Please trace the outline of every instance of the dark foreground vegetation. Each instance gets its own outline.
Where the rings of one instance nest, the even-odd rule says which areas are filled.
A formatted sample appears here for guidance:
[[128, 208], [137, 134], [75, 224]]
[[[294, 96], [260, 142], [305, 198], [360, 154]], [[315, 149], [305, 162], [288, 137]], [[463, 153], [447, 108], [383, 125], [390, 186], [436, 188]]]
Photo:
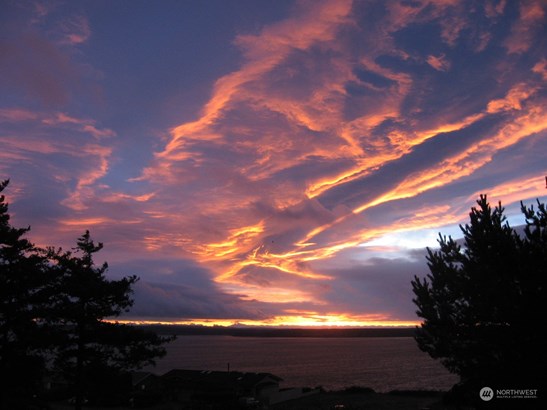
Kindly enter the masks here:
[[[87, 231], [78, 239], [76, 247], [69, 251], [52, 247], [44, 249], [36, 247], [24, 237], [30, 228], [11, 227], [7, 204], [3, 194], [0, 198], [0, 409], [10, 410], [40, 407], [32, 398], [39, 396], [51, 399], [56, 395], [72, 397], [73, 407], [78, 410], [84, 405], [84, 398], [110, 396], [117, 394], [113, 389], [121, 385], [128, 372], [153, 363], [155, 358], [165, 354], [163, 344], [170, 340], [139, 328], [106, 321], [128, 311], [132, 305], [132, 286], [139, 278], [131, 276], [116, 280], [108, 280], [105, 276], [108, 267], [106, 263], [96, 266], [93, 260], [94, 254], [102, 249], [102, 243], [95, 244]], [[0, 193], [7, 187], [8, 181], [0, 182]]]
[[[418, 315], [424, 319], [417, 331], [416, 339], [420, 348], [442, 363], [450, 371], [460, 376], [461, 382], [451, 390], [453, 399], [462, 404], [477, 406], [495, 402], [503, 407], [514, 403], [509, 400], [499, 402], [492, 392], [505, 389], [528, 389], [537, 391], [538, 399], [528, 400], [534, 405], [545, 396], [547, 383], [547, 350], [545, 346], [545, 336], [537, 330], [547, 328], [547, 316], [544, 312], [547, 298], [547, 208], [538, 201], [537, 208], [520, 205], [527, 223], [521, 235], [507, 223], [501, 203], [492, 210], [486, 196], [482, 195], [470, 214], [470, 223], [460, 227], [463, 234], [463, 244], [440, 235], [438, 250], [428, 250], [427, 258], [430, 274], [425, 278], [415, 277], [412, 283]], [[523, 400], [517, 400], [516, 406], [524, 406]], [[480, 393], [485, 386], [489, 388], [486, 393]]]
[[[205, 402], [183, 403], [171, 401], [158, 403], [144, 407], [153, 410], [232, 410], [254, 409], [287, 410], [311, 410], [315, 409], [326, 410], [381, 410], [385, 409], [404, 410], [457, 410], [457, 407], [443, 403], [443, 393], [432, 391], [418, 391], [378, 393], [365, 388], [357, 388], [356, 391], [322, 391], [315, 395], [300, 399], [285, 402], [269, 406], [238, 403], [232, 405], [228, 404]], [[124, 406], [116, 407], [89, 407], [89, 410], [129, 410], [136, 407]], [[68, 405], [61, 403], [53, 403], [50, 410], [69, 410]]]
[[340, 410], [357, 410], [374, 409], [381, 410], [386, 409], [409, 410], [437, 409], [438, 410], [451, 408], [442, 403], [443, 392], [429, 391], [395, 391], [387, 393], [376, 393], [372, 389], [359, 387], [351, 387], [345, 390], [322, 392], [317, 395], [290, 402], [277, 404], [271, 407], [272, 410], [301, 410], [310, 409], [329, 410], [333, 409]]

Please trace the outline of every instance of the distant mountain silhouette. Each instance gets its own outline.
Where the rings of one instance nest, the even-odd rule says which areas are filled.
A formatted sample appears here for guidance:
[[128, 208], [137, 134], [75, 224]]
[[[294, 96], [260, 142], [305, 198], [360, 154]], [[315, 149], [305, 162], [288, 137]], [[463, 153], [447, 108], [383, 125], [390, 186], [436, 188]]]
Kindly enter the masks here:
[[226, 335], [240, 337], [414, 337], [415, 333], [415, 328], [308, 328], [284, 328], [262, 327], [240, 327], [212, 326], [212, 327], [197, 325], [142, 325], [140, 326], [158, 334], [181, 335]]

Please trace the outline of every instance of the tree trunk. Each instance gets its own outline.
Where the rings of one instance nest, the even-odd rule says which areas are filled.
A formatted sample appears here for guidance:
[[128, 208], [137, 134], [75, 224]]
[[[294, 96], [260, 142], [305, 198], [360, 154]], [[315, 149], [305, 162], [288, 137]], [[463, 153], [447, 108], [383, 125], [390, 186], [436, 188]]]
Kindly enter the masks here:
[[78, 336], [78, 340], [76, 362], [76, 385], [75, 410], [82, 410], [83, 403], [84, 399], [84, 389], [85, 385], [84, 380], [84, 368], [83, 364], [84, 360], [84, 337], [83, 335], [84, 331], [84, 327], [82, 324], [78, 324], [77, 331]]

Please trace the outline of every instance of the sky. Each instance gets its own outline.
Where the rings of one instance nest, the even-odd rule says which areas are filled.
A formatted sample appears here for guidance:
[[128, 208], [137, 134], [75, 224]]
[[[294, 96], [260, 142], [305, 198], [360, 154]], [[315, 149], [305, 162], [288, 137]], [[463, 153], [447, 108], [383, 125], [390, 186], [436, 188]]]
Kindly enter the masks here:
[[425, 0], [407, 1], [343, 0], [64, 1], [0, 0], [0, 179], [11, 179], [6, 193], [14, 227], [32, 226], [28, 236], [38, 246], [59, 246], [69, 250], [86, 230], [105, 247], [94, 259], [109, 262], [108, 278], [115, 279], [134, 274], [141, 278], [134, 288], [135, 305], [120, 319], [141, 322], [287, 326], [407, 326], [419, 323], [412, 300], [411, 278], [428, 274], [425, 246], [434, 247], [439, 233], [457, 238], [479, 194], [487, 194], [492, 204], [502, 203], [512, 227], [524, 223], [519, 203], [547, 202], [547, 101], [546, 2], [539, 0]]

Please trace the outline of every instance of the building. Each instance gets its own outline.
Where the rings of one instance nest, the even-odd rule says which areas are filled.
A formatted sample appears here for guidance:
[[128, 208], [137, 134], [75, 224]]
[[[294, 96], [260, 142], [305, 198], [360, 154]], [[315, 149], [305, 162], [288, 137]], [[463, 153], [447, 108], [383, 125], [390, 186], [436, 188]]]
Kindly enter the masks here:
[[269, 397], [279, 391], [279, 382], [283, 379], [268, 373], [260, 373], [217, 371], [207, 371], [174, 369], [161, 376], [162, 382], [169, 397], [174, 400], [184, 401], [191, 400], [224, 401], [236, 401], [241, 398], [246, 397], [253, 398], [262, 402], [268, 402]]
[[132, 390], [141, 391], [156, 391], [161, 389], [161, 382], [160, 377], [150, 372], [141, 371], [137, 371], [131, 373]]
[[318, 390], [307, 390], [299, 388], [287, 389], [280, 389], [281, 378], [269, 373], [262, 373], [227, 371], [209, 371], [174, 369], [160, 377], [168, 399], [178, 401], [239, 402], [273, 404], [318, 393]]

